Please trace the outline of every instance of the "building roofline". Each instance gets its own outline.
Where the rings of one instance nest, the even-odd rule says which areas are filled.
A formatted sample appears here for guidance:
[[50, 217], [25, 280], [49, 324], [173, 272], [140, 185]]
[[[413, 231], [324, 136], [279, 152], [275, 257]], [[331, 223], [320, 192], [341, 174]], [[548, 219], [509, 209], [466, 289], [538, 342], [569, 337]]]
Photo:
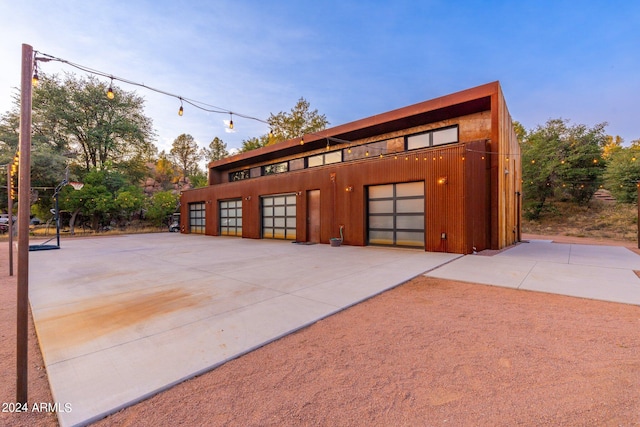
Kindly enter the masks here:
[[300, 144], [302, 138], [296, 138], [224, 158], [210, 163], [208, 167], [223, 170], [246, 166], [258, 162], [273, 160], [285, 156], [299, 154], [325, 147], [327, 138], [331, 138], [347, 141], [354, 141], [372, 136], [412, 127], [423, 124], [474, 113], [491, 109], [491, 97], [500, 93], [500, 87], [499, 80], [489, 83], [394, 110], [351, 122], [310, 134], [304, 135], [304, 144]]

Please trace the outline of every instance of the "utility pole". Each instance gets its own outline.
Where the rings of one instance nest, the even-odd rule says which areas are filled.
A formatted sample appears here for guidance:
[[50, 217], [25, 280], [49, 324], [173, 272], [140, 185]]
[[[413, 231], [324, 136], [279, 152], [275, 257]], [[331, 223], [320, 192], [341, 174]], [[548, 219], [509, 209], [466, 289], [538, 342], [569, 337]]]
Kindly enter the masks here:
[[28, 332], [29, 310], [28, 292], [29, 256], [29, 228], [30, 206], [30, 162], [32, 115], [32, 83], [34, 62], [33, 47], [22, 43], [21, 93], [20, 114], [19, 164], [18, 187], [18, 260], [17, 283], [17, 370], [16, 403], [27, 404], [28, 396]]

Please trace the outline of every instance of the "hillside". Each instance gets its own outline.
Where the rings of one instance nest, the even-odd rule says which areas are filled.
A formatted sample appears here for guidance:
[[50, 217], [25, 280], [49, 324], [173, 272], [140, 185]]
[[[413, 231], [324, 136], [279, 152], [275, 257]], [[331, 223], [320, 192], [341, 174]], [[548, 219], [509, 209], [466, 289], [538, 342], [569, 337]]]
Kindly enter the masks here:
[[598, 200], [593, 200], [586, 206], [579, 206], [573, 203], [561, 202], [553, 202], [538, 221], [530, 221], [523, 218], [522, 227], [522, 234], [554, 235], [576, 237], [585, 237], [599, 239], [607, 239], [634, 242], [638, 237], [638, 207], [634, 204], [618, 204], [614, 202], [605, 202]]

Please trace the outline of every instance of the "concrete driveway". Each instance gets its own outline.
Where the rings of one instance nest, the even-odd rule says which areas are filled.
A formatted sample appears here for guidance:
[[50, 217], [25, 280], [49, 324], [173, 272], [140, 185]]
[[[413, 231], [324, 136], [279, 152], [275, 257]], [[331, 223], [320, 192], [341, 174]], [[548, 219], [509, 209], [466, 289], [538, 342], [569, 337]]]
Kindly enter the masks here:
[[640, 271], [640, 256], [627, 248], [615, 246], [552, 243], [551, 241], [532, 240], [518, 244], [492, 257], [471, 255], [463, 257], [429, 272], [426, 276], [514, 288], [525, 290], [545, 292], [599, 300], [640, 305], [640, 280], [634, 271]]
[[71, 404], [71, 411], [58, 413], [60, 426], [84, 425], [139, 401], [323, 318], [460, 257], [454, 254], [431, 253], [415, 250], [319, 245], [300, 245], [287, 242], [166, 233], [63, 240], [61, 250], [30, 252], [30, 301], [36, 328], [55, 402]]

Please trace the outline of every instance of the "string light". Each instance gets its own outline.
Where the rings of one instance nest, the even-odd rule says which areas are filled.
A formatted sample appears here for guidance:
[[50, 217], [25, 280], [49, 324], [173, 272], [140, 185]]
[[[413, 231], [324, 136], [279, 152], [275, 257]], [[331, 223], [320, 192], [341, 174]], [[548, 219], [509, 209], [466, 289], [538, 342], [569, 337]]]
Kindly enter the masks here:
[[[34, 74], [32, 79], [33, 85], [37, 84], [38, 79], [37, 66], [38, 62], [45, 62], [54, 61], [63, 63], [87, 73], [108, 78], [112, 81], [118, 80], [124, 83], [143, 88], [168, 96], [181, 100], [181, 106], [178, 113], [181, 117], [184, 110], [183, 103], [188, 104], [200, 110], [212, 113], [230, 114], [231, 110], [226, 109], [188, 98], [143, 84], [125, 78], [114, 76], [110, 74], [60, 58], [38, 51], [34, 51]], [[262, 123], [269, 124], [267, 121], [252, 116], [234, 112], [235, 115], [246, 119], [258, 121]], [[111, 99], [108, 91], [107, 96]]]
[[39, 82], [38, 71], [37, 67], [37, 63], [36, 61], [34, 68], [34, 70], [32, 78], [32, 85], [35, 87], [37, 87]]
[[233, 129], [234, 128], [233, 117], [233, 113], [229, 112], [230, 116], [229, 129]]
[[107, 98], [111, 100], [113, 100], [115, 96], [112, 87], [113, 83], [113, 79], [112, 79], [107, 92]]

